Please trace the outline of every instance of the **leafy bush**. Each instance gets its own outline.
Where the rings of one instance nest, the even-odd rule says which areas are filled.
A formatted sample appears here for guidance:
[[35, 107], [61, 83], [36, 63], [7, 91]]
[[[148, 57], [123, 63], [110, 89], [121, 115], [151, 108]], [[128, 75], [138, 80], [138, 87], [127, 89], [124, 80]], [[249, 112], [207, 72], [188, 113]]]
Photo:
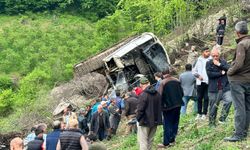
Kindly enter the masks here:
[[13, 88], [13, 83], [10, 77], [6, 75], [0, 75], [0, 92], [4, 90]]
[[0, 93], [0, 116], [6, 116], [4, 117], [8, 116], [9, 113], [7, 112], [10, 112], [12, 109], [13, 99], [13, 95], [12, 90], [8, 89], [10, 90], [5, 90], [1, 92]]

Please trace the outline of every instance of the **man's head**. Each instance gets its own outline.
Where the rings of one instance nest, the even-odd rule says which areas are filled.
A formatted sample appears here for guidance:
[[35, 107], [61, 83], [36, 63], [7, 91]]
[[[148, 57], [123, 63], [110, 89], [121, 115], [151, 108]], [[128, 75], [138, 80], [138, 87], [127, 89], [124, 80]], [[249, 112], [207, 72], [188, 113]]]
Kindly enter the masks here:
[[238, 37], [241, 37], [248, 34], [248, 29], [247, 22], [245, 21], [239, 21], [235, 26], [235, 30]]
[[161, 79], [162, 77], [162, 73], [161, 72], [157, 72], [155, 73], [154, 74], [155, 80], [157, 80], [157, 81]]
[[44, 133], [43, 129], [39, 126], [35, 129], [35, 135], [38, 137], [43, 137], [43, 133]]
[[107, 107], [107, 103], [104, 101], [102, 101], [101, 104], [103, 108]]
[[103, 111], [103, 107], [104, 106], [100, 105], [98, 107], [98, 113], [101, 113]]
[[192, 69], [192, 65], [190, 64], [186, 64], [185, 67], [186, 71], [191, 71]]
[[210, 56], [210, 52], [208, 47], [204, 47], [200, 50], [202, 51], [202, 55], [204, 58], [208, 58]]
[[57, 120], [53, 122], [53, 129], [61, 129], [61, 122], [58, 120]]
[[10, 149], [13, 150], [22, 150], [23, 148], [23, 140], [19, 137], [15, 137], [17, 138], [12, 139], [10, 143]]
[[78, 120], [76, 119], [70, 119], [69, 122], [69, 128], [72, 129], [77, 129], [78, 127]]
[[140, 80], [140, 86], [142, 89], [142, 90], [146, 89], [146, 86], [147, 88], [150, 84], [149, 80], [145, 77], [141, 77]]
[[220, 55], [220, 50], [215, 47], [214, 47], [211, 52], [211, 57], [212, 55], [213, 59], [219, 61]]

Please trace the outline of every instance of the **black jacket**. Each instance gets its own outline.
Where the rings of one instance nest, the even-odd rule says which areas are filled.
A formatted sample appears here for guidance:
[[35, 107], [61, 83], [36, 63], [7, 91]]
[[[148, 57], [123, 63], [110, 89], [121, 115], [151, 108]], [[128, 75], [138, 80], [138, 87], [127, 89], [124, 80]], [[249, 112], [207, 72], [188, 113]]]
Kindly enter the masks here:
[[93, 131], [96, 135], [98, 132], [99, 128], [99, 117], [101, 117], [100, 119], [103, 119], [104, 127], [104, 129], [107, 133], [107, 131], [110, 127], [109, 117], [108, 113], [104, 110], [103, 110], [102, 114], [103, 112], [102, 116], [99, 115], [98, 111], [94, 113], [91, 119], [90, 131]]
[[42, 150], [42, 145], [44, 141], [43, 138], [35, 137], [35, 139], [29, 142], [27, 146], [28, 147], [27, 150]]
[[125, 100], [125, 108], [124, 112], [125, 116], [133, 115], [137, 113], [135, 112], [137, 108], [138, 103], [138, 99], [135, 97], [131, 96]]
[[157, 92], [153, 86], [148, 86], [140, 95], [138, 101], [136, 116], [137, 120], [138, 121], [140, 126], [153, 127], [157, 126], [162, 124], [162, 120], [161, 103], [161, 95]]
[[178, 79], [175, 78], [170, 76], [171, 75], [165, 75], [164, 78], [161, 83], [159, 89], [159, 91], [162, 96], [162, 107], [163, 111], [167, 111], [175, 108], [180, 107], [185, 104], [182, 99], [182, 98], [184, 95], [183, 90], [181, 86], [181, 84]]
[[227, 74], [222, 75], [222, 71], [223, 69], [226, 73], [229, 68], [230, 67], [226, 61], [222, 59], [220, 59], [219, 62], [221, 63], [220, 66], [218, 66], [214, 65], [213, 60], [209, 60], [206, 64], [206, 69], [209, 80], [208, 91], [212, 93], [217, 93], [218, 91], [218, 80], [221, 80], [222, 88], [223, 92], [230, 90], [230, 87], [229, 82], [227, 76]]

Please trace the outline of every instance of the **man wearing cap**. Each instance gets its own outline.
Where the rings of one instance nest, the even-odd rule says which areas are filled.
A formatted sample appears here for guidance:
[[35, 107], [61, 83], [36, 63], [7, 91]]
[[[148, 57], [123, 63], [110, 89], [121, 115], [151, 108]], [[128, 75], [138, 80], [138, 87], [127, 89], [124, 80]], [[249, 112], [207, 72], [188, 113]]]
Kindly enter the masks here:
[[163, 143], [158, 145], [159, 148], [166, 148], [170, 146], [175, 143], [175, 139], [177, 135], [179, 122], [181, 105], [182, 107], [184, 104], [182, 100], [183, 95], [183, 89], [182, 89], [180, 81], [170, 75], [170, 69], [169, 67], [164, 71], [162, 72], [163, 76], [163, 80], [160, 85], [159, 92], [161, 94], [162, 98], [162, 102], [163, 120], [163, 131], [164, 129], [163, 136]]
[[[202, 51], [202, 55], [198, 58], [196, 63], [193, 69], [193, 73], [196, 78], [197, 92], [198, 109], [198, 113], [196, 119], [197, 120], [205, 120], [208, 110], [209, 99], [208, 98], [208, 78], [206, 70], [206, 64], [208, 60], [209, 62], [210, 57], [210, 53], [209, 48], [205, 47], [201, 49]], [[204, 102], [203, 100], [204, 98]]]
[[233, 100], [233, 104], [235, 109], [235, 114], [234, 118], [235, 124], [235, 132], [232, 137], [228, 137], [223, 140], [227, 141], [232, 142], [240, 141], [246, 138], [249, 129], [250, 115], [250, 37], [248, 34], [247, 22], [243, 21], [239, 21], [235, 26], [235, 29], [238, 39], [236, 39], [237, 45], [235, 56], [231, 65], [227, 73], [231, 86], [231, 92]]
[[136, 118], [138, 122], [137, 124], [138, 126], [138, 132], [137, 137], [138, 135], [139, 149], [142, 150], [151, 150], [154, 137], [157, 127], [157, 126], [162, 124], [161, 105], [161, 95], [155, 90], [154, 86], [151, 86], [149, 80], [145, 77], [141, 77], [140, 81], [140, 85], [143, 91], [139, 96], [136, 114]]
[[60, 135], [61, 129], [61, 122], [58, 120], [57, 120], [53, 122], [53, 131], [49, 133], [48, 134], [46, 138], [46, 150], [55, 150], [56, 148], [57, 143]]

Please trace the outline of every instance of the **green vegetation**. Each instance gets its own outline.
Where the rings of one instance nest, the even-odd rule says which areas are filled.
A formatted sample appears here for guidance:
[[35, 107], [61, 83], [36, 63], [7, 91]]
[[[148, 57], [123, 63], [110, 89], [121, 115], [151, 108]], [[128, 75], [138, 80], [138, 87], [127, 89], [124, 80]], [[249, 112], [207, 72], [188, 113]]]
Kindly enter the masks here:
[[[203, 0], [199, 1], [189, 0], [112, 0], [108, 1], [104, 0], [54, 0], [50, 1], [46, 0], [25, 0], [21, 1], [15, 0], [1, 0], [0, 5], [0, 76], [0, 132], [19, 131], [33, 124], [38, 120], [46, 122], [51, 121], [51, 114], [56, 102], [48, 101], [48, 96], [51, 89], [58, 84], [69, 81], [72, 77], [72, 68], [74, 64], [91, 56], [120, 40], [134, 34], [138, 34], [144, 32], [154, 32], [157, 36], [164, 37], [177, 27], [187, 26], [198, 18], [209, 12], [209, 10], [217, 6], [221, 7], [225, 0]], [[222, 138], [227, 135], [230, 135], [233, 130], [232, 119], [232, 113], [228, 124], [222, 125], [215, 129], [211, 129], [203, 124], [196, 124], [192, 115], [185, 117], [181, 120], [180, 134], [177, 139], [177, 145], [171, 149], [238, 149], [245, 148], [246, 143], [233, 145], [223, 145]], [[135, 135], [121, 137], [117, 137], [107, 143], [118, 149], [138, 149], [137, 140]], [[155, 144], [161, 142], [162, 138], [162, 129], [160, 126], [155, 139]]]
[[[231, 136], [234, 128], [233, 123], [233, 113], [231, 110], [228, 120], [227, 124], [220, 124], [215, 128], [209, 128], [207, 121], [203, 122], [199, 122], [195, 121], [195, 116], [191, 114], [186, 115], [181, 117], [179, 128], [179, 132], [177, 137], [175, 146], [168, 148], [174, 150], [183, 150], [187, 149], [204, 150], [236, 150], [247, 149], [250, 147], [249, 138], [245, 141], [242, 142], [232, 143], [223, 142], [223, 138], [227, 136]], [[139, 146], [137, 142], [136, 134], [125, 136], [116, 136], [110, 141], [103, 141], [107, 146], [114, 148], [118, 150], [137, 150]], [[163, 139], [163, 130], [162, 126], [158, 126], [154, 141], [153, 149], [157, 149], [157, 144], [161, 143]], [[121, 128], [121, 125], [119, 133], [123, 135], [124, 129], [124, 123]]]

